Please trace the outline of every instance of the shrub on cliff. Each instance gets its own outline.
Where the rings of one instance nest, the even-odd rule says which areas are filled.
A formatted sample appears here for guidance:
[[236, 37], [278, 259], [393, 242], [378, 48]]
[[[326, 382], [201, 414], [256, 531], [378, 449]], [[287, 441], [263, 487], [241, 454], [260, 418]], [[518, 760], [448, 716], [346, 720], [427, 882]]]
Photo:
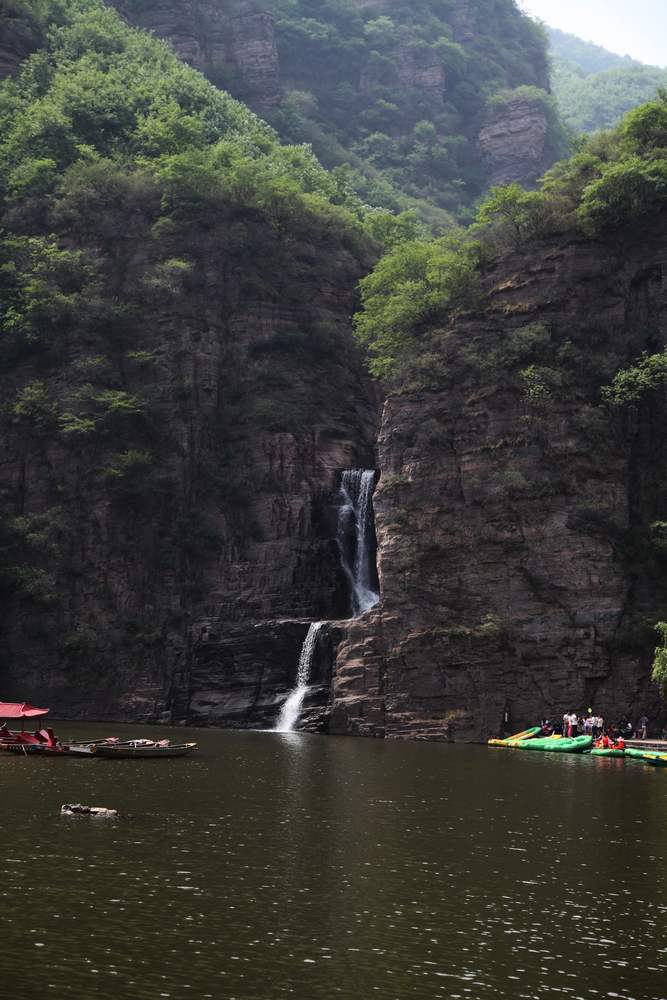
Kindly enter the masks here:
[[654, 657], [652, 669], [652, 679], [660, 688], [663, 694], [667, 694], [667, 622], [658, 622], [654, 628], [660, 637], [660, 641], [654, 652]]
[[428, 340], [425, 335], [428, 325], [459, 307], [472, 305], [477, 293], [477, 270], [479, 262], [479, 244], [456, 237], [447, 237], [429, 242], [411, 241], [400, 243], [381, 259], [373, 272], [361, 282], [362, 311], [357, 314], [355, 321], [358, 338], [369, 348], [373, 373], [384, 378], [396, 376], [427, 347]]
[[664, 385], [667, 380], [667, 349], [651, 355], [643, 354], [636, 363], [620, 371], [615, 375], [611, 384], [602, 390], [602, 398], [608, 403], [616, 406], [631, 403], [637, 403], [648, 393]]
[[[362, 284], [362, 310], [356, 317], [356, 329], [361, 340], [371, 349], [371, 368], [377, 375], [410, 377], [406, 372], [420, 354], [432, 354], [428, 328], [471, 300], [471, 291], [477, 287], [476, 270], [506, 253], [526, 246], [529, 241], [568, 231], [579, 237], [598, 237], [624, 226], [635, 226], [651, 213], [667, 205], [667, 92], [661, 92], [656, 100], [630, 113], [613, 133], [602, 133], [582, 144], [576, 155], [547, 171], [538, 191], [524, 191], [517, 183], [493, 188], [479, 206], [475, 223], [455, 240], [416, 241], [394, 225], [390, 252]], [[611, 402], [623, 401], [664, 379], [665, 358], [658, 353], [619, 375], [605, 397]], [[542, 359], [534, 359], [522, 376], [524, 394], [531, 399], [550, 397], [559, 383], [558, 370], [574, 362], [560, 355], [546, 368]]]
[[474, 230], [483, 237], [487, 245], [493, 244], [499, 249], [518, 246], [528, 237], [539, 232], [545, 208], [545, 198], [540, 192], [527, 192], [517, 183], [504, 186], [493, 187], [478, 209]]

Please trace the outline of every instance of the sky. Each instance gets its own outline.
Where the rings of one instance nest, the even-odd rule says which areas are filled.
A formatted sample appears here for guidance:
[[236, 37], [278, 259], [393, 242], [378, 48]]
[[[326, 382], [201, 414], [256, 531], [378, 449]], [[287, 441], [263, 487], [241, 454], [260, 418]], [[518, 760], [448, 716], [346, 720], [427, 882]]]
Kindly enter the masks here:
[[519, 0], [519, 4], [523, 9], [552, 26], [598, 44], [621, 55], [628, 54], [641, 61], [654, 65], [667, 66], [667, 0]]

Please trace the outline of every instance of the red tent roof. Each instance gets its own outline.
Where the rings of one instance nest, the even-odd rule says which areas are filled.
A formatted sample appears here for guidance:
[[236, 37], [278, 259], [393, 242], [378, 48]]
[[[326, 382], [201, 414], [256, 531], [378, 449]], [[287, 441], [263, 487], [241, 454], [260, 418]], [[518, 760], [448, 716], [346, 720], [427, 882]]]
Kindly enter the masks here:
[[37, 708], [27, 703], [12, 703], [0, 702], [0, 718], [9, 719], [14, 719], [41, 716], [47, 714], [51, 710], [47, 708]]

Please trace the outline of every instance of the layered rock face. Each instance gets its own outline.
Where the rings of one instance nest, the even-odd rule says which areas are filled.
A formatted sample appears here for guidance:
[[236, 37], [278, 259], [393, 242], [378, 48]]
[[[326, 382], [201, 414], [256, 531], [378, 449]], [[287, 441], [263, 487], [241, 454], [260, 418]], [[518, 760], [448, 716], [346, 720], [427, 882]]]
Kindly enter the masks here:
[[[156, 297], [150, 323], [128, 332], [127, 350], [118, 342], [111, 352], [103, 323], [95, 335], [70, 344], [52, 369], [48, 354], [28, 355], [3, 376], [0, 472], [2, 579], [0, 682], [4, 697], [44, 702], [60, 717], [184, 721], [266, 726], [295, 679], [301, 645], [310, 620], [342, 618], [349, 614], [349, 597], [336, 546], [337, 496], [342, 468], [372, 464], [378, 401], [350, 335], [351, 292], [365, 264], [334, 239], [319, 246], [290, 242], [287, 257], [282, 236], [248, 213], [180, 231], [178, 251], [193, 263], [183, 288]], [[135, 411], [87, 433], [83, 424], [70, 435], [62, 432], [62, 416], [92, 395], [137, 400]], [[151, 221], [149, 204], [146, 217], [114, 228], [131, 283], [146, 271]], [[13, 407], [24, 392], [36, 392], [46, 405], [27, 417]], [[322, 665], [322, 683], [307, 705], [314, 726], [329, 691]]]
[[479, 149], [486, 163], [490, 185], [502, 185], [516, 182], [531, 186], [551, 164], [546, 147], [548, 132], [548, 124], [545, 112], [538, 104], [524, 100], [516, 100], [505, 103], [491, 115], [479, 134]]
[[240, 98], [247, 101], [260, 111], [269, 107], [280, 98], [279, 68], [272, 15], [253, 4], [231, 0], [190, 0], [186, 3], [175, 3], [171, 0], [150, 0], [139, 5], [129, 0], [108, 0], [132, 25], [146, 29], [169, 41], [180, 58], [204, 73], [216, 84], [231, 90]]
[[[310, 621], [295, 619], [236, 624], [214, 619], [198, 621], [193, 630], [192, 664], [188, 682], [189, 697], [184, 716], [190, 724], [272, 729], [290, 690], [294, 687], [296, 668]], [[299, 730], [321, 731], [327, 728], [332, 667], [341, 634], [340, 627], [333, 621], [323, 628], [316, 646], [309, 679], [309, 687], [299, 718]]]
[[[662, 218], [646, 233], [631, 235], [615, 244], [551, 243], [511, 257], [485, 278], [490, 305], [483, 314], [462, 316], [441, 338], [442, 386], [392, 395], [385, 404], [379, 443], [382, 476], [375, 496], [382, 605], [348, 627], [338, 650], [333, 685], [331, 731], [391, 737], [478, 739], [530, 724], [544, 715], [593, 706], [610, 720], [626, 713], [635, 718], [645, 712], [658, 723], [665, 711], [649, 678], [655, 637], [650, 626], [664, 615], [664, 558], [660, 544], [652, 545], [652, 524], [663, 519], [667, 503], [665, 488], [664, 393], [627, 415], [601, 404], [599, 390], [626, 361], [662, 342], [667, 331], [667, 288], [663, 276], [667, 220]], [[538, 361], [520, 377], [503, 368], [503, 354], [536, 337]], [[561, 358], [560, 377], [545, 373], [555, 356]]]

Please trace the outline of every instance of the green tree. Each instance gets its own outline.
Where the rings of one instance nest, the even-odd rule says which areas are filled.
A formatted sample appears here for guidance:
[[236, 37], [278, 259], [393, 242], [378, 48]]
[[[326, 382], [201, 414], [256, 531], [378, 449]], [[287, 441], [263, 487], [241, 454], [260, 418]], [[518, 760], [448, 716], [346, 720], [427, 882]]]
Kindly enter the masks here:
[[602, 397], [606, 402], [616, 406], [625, 404], [638, 402], [648, 393], [664, 385], [667, 380], [667, 348], [663, 351], [652, 355], [643, 354], [636, 364], [620, 371], [615, 375], [611, 385], [603, 388]]
[[545, 204], [544, 196], [539, 192], [527, 192], [517, 183], [491, 188], [488, 196], [481, 205], [476, 216], [476, 228], [487, 228], [496, 240], [502, 244], [517, 245], [524, 239], [537, 231]]
[[667, 622], [658, 622], [655, 626], [655, 631], [659, 634], [660, 641], [654, 652], [651, 678], [659, 687], [664, 696], [667, 692]]
[[427, 323], [446, 316], [458, 308], [472, 304], [478, 291], [477, 272], [479, 261], [479, 244], [449, 237], [429, 242], [410, 241], [398, 243], [381, 260], [372, 273], [361, 282], [362, 310], [356, 315], [355, 324], [358, 337], [370, 350], [372, 372], [383, 378], [399, 375], [402, 369], [419, 354], [423, 334]]

